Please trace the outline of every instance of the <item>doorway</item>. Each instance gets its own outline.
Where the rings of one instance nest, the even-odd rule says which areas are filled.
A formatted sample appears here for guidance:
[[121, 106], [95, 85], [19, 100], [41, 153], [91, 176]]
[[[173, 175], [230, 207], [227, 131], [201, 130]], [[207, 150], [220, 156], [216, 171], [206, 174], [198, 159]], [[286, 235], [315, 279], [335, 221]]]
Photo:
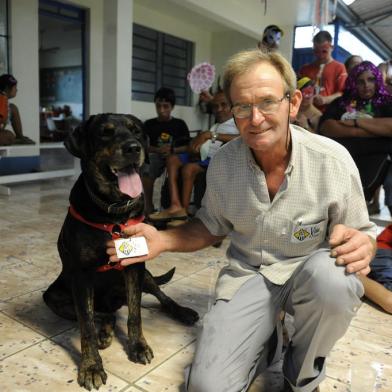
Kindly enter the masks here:
[[39, 60], [40, 82], [40, 136], [41, 142], [63, 141], [69, 133], [73, 129], [85, 118], [86, 108], [85, 46], [85, 10], [74, 6], [51, 0], [39, 0]]

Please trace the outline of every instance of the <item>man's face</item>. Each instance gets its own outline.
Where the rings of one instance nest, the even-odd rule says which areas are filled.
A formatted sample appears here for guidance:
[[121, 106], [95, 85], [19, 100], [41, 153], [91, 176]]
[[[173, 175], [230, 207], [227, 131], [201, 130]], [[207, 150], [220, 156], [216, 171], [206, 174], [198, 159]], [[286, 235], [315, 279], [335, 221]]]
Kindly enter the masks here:
[[358, 94], [362, 99], [369, 99], [373, 97], [375, 93], [376, 85], [376, 79], [372, 72], [370, 71], [363, 71], [358, 77], [356, 83]]
[[10, 87], [7, 94], [8, 98], [12, 99], [13, 98], [16, 96], [17, 92], [17, 85], [12, 85], [14, 86]]
[[[296, 116], [301, 99], [301, 96], [298, 91], [291, 99], [291, 105], [286, 97], [279, 104], [275, 112], [267, 115], [262, 113], [254, 106], [250, 115], [246, 118], [241, 118], [235, 117], [237, 127], [245, 143], [254, 151], [266, 152], [285, 148], [289, 113], [291, 117]], [[230, 90], [231, 98], [233, 105], [244, 104], [258, 104], [267, 100], [281, 100], [287, 92], [284, 85], [284, 82], [280, 74], [273, 66], [268, 63], [260, 63], [251, 68], [247, 73], [241, 75], [237, 75], [233, 80]]]
[[314, 44], [313, 47], [313, 51], [316, 58], [319, 62], [323, 63], [327, 63], [331, 58], [333, 47], [330, 42], [323, 42], [325, 43], [318, 44]]
[[301, 89], [302, 97], [301, 107], [306, 107], [310, 105], [313, 101], [313, 98], [315, 93], [315, 89], [313, 85], [311, 85]]
[[230, 110], [230, 105], [226, 98], [224, 92], [220, 92], [216, 94], [211, 102], [212, 108], [213, 113], [218, 123], [222, 123], [229, 120], [232, 116], [232, 114]]
[[155, 102], [156, 111], [158, 116], [158, 120], [161, 121], [169, 121], [171, 117], [171, 113], [173, 109], [173, 105], [169, 102], [161, 99], [157, 99]]

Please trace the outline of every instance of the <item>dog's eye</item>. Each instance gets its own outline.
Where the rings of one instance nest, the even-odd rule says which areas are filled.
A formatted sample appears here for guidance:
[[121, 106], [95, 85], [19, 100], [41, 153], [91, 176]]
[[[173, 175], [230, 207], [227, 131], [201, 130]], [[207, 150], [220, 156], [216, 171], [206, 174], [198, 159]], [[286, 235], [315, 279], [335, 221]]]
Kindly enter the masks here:
[[114, 134], [115, 128], [113, 127], [104, 127], [102, 131], [102, 135], [105, 137], [112, 137]]

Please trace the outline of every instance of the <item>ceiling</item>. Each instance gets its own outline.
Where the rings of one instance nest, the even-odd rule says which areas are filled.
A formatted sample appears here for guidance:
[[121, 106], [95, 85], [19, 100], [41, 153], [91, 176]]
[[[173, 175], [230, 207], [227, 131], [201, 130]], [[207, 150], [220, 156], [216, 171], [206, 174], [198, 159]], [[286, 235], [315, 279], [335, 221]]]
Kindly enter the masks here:
[[341, 0], [338, 2], [337, 14], [345, 23], [345, 27], [350, 30], [356, 35], [359, 35], [362, 40], [367, 41], [368, 46], [376, 45], [377, 51], [387, 59], [392, 59], [392, 0], [356, 0], [349, 6], [344, 5]]

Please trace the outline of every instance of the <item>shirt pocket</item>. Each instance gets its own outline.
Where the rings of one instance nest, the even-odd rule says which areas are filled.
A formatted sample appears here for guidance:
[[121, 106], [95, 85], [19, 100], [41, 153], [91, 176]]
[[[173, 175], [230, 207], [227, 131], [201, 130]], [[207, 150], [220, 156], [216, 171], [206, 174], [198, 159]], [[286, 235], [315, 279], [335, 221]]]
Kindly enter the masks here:
[[318, 248], [326, 239], [326, 233], [328, 221], [327, 219], [315, 222], [309, 221], [310, 222], [305, 221], [301, 222], [291, 220], [288, 226], [289, 230], [285, 232], [288, 246], [287, 247], [287, 256], [294, 257], [306, 256]]

